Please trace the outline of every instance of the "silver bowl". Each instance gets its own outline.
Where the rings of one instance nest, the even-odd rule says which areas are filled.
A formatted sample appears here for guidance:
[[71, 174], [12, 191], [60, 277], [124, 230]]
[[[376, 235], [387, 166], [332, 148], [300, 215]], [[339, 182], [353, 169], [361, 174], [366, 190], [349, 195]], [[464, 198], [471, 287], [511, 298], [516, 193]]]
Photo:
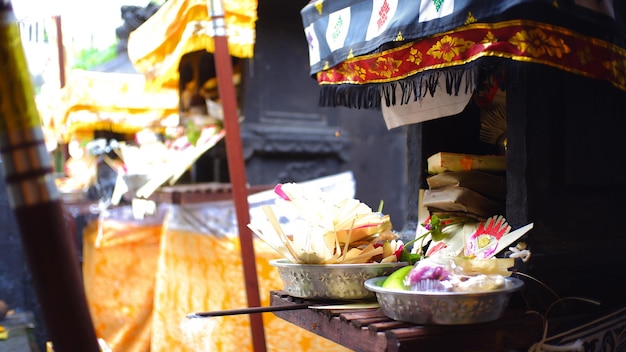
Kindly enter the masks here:
[[295, 264], [286, 259], [276, 259], [270, 261], [270, 265], [277, 267], [279, 274], [284, 285], [284, 289], [289, 295], [300, 298], [321, 299], [355, 300], [360, 299], [374, 299], [376, 294], [364, 287], [364, 282], [369, 279], [390, 274], [399, 268], [405, 266], [407, 262], [391, 263], [340, 264]]
[[505, 286], [501, 289], [477, 292], [427, 292], [386, 289], [380, 286], [387, 277], [377, 277], [367, 280], [364, 285], [367, 289], [376, 293], [376, 297], [383, 312], [386, 316], [395, 320], [421, 324], [460, 325], [487, 322], [499, 319], [502, 315], [509, 302], [511, 294], [521, 288], [524, 284], [522, 280], [510, 277], [505, 278]]

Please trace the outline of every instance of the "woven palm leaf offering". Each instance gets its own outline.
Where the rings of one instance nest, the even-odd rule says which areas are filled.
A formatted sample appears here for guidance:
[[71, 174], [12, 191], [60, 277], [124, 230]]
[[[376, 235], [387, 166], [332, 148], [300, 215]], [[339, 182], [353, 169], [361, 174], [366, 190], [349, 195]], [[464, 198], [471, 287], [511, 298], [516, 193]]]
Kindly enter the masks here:
[[[270, 261], [271, 265], [277, 267], [286, 292], [292, 296], [304, 298], [329, 299], [374, 299], [374, 294], [363, 286], [366, 279], [387, 275], [409, 263], [397, 261], [403, 244], [392, 228], [390, 217], [372, 209], [365, 204], [355, 199], [342, 197], [335, 193], [293, 183], [283, 183], [273, 188], [277, 196], [274, 204], [262, 206], [268, 221], [247, 225], [256, 235], [285, 258]], [[296, 214], [292, 233], [286, 233], [279, 219], [286, 214]]]
[[[352, 264], [382, 262], [397, 262], [402, 243], [392, 228], [392, 224], [389, 216], [372, 210], [368, 205], [352, 198], [343, 198], [331, 192], [326, 192], [313, 187], [307, 187], [294, 182], [275, 185], [274, 191], [277, 196], [274, 205], [262, 205], [263, 210], [269, 222], [247, 225], [253, 232], [292, 263], [303, 264]], [[297, 232], [288, 234], [284, 232], [277, 213], [296, 214]]]

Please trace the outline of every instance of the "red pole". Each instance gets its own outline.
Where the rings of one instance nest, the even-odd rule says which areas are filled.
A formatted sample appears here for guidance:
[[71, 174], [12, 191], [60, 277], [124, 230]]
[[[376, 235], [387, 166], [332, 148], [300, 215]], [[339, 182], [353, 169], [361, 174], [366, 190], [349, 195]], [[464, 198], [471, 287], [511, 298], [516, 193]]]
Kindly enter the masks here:
[[[63, 34], [61, 16], [56, 14], [53, 18], [55, 22], [57, 43], [57, 55], [58, 59], [59, 79], [59, 84], [60, 88], [64, 88], [66, 84], [66, 69], [65, 71], [66, 64], [65, 51], [63, 41]], [[68, 158], [68, 145], [65, 143], [59, 143], [58, 149], [55, 153], [55, 157], [59, 158], [62, 160], [57, 160], [55, 166], [56, 172], [63, 172], [63, 164]]]
[[57, 41], [58, 62], [59, 70], [59, 76], [60, 88], [64, 88], [66, 83], [65, 60], [65, 52], [63, 42], [63, 35], [61, 19], [61, 15], [53, 16], [55, 22]]
[[[228, 166], [233, 196], [237, 217], [246, 290], [248, 307], [257, 307], [261, 306], [252, 234], [246, 225], [250, 222], [246, 174], [238, 120], [238, 110], [236, 96], [233, 81], [233, 71], [231, 57], [229, 53], [223, 6], [221, 0], [209, 0], [208, 5], [209, 15], [214, 26], [215, 60], [219, 94], [224, 114], [224, 127], [226, 131], [226, 147]], [[261, 314], [249, 314], [254, 351], [261, 352], [266, 350], [266, 344], [262, 316]]]
[[77, 252], [63, 217], [62, 202], [52, 176], [52, 164], [46, 147], [40, 120], [34, 98], [34, 88], [31, 82], [19, 31], [10, 0], [1, 0], [0, 5], [0, 121], [0, 155], [10, 204], [15, 213], [24, 249], [42, 311], [48, 334], [56, 352], [98, 352], [99, 347], [85, 296]]

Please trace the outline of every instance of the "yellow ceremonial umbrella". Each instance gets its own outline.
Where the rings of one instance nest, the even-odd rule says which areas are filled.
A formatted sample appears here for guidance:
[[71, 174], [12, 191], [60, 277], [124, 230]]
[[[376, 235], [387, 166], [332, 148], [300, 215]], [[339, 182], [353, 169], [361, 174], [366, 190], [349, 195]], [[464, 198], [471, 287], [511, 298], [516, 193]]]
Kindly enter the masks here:
[[[178, 66], [184, 54], [205, 50], [214, 54], [216, 49], [215, 32], [212, 21], [216, 19], [209, 16], [207, 0], [170, 0], [163, 4], [160, 9], [140, 26], [130, 34], [128, 41], [128, 55], [135, 68], [145, 75], [151, 87], [158, 88], [177, 88], [179, 83]], [[224, 22], [226, 33], [220, 34], [228, 36], [228, 51], [231, 56], [242, 58], [251, 58], [254, 52], [255, 34], [255, 26], [257, 18], [257, 0], [231, 0], [223, 2], [224, 15], [219, 20]]]
[[99, 72], [79, 70], [72, 70], [68, 76], [67, 84], [61, 90], [59, 100], [61, 104], [56, 104], [56, 109], [48, 112], [51, 119], [48, 123], [54, 126], [56, 132], [65, 143], [75, 134], [99, 130], [107, 130], [119, 133], [132, 134], [147, 128], [160, 129], [169, 118], [178, 121], [178, 92], [174, 89], [163, 89], [148, 91], [145, 77], [141, 74]]

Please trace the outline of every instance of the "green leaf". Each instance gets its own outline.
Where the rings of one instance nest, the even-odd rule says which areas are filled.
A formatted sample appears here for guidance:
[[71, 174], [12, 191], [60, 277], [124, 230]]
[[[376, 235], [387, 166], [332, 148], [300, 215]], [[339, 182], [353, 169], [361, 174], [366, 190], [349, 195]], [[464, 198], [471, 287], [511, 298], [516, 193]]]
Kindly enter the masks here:
[[201, 135], [201, 130], [196, 125], [191, 122], [188, 122], [187, 125], [186, 131], [186, 135], [190, 144], [194, 146], [195, 146]]
[[421, 259], [421, 255], [417, 254], [410, 253], [406, 250], [406, 246], [405, 249], [402, 250], [399, 261], [403, 262], [407, 262], [411, 265], [415, 264], [415, 263]]

